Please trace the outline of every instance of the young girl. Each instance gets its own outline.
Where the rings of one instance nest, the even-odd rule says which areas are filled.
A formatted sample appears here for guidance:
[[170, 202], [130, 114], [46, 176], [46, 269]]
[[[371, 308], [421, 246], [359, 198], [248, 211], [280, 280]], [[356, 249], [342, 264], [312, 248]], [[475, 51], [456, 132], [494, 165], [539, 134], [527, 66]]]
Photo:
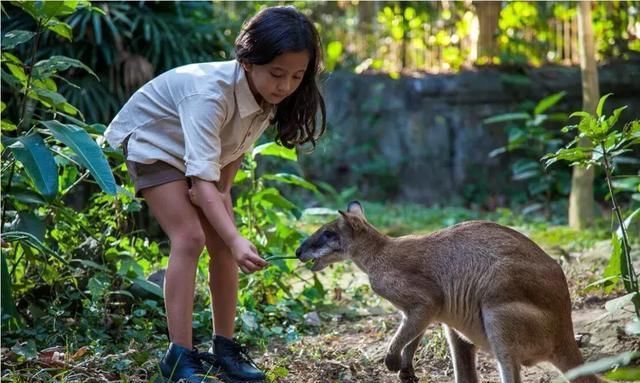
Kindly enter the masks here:
[[[294, 8], [287, 6], [266, 8], [245, 23], [235, 43], [236, 60], [186, 65], [162, 74], [145, 85], [134, 94], [108, 127], [105, 136], [112, 147], [123, 146], [127, 167], [138, 195], [143, 197], [170, 240], [171, 246], [164, 287], [168, 329], [171, 343], [160, 364], [162, 375], [170, 381], [216, 382], [210, 372], [221, 373], [230, 381], [253, 382], [262, 381], [264, 376], [233, 338], [238, 288], [238, 268], [249, 274], [267, 266], [253, 244], [239, 234], [235, 225], [230, 191], [234, 177], [246, 152], [270, 124], [275, 125], [278, 142], [287, 147], [315, 142], [325, 129], [325, 104], [315, 81], [321, 66], [321, 47], [317, 31], [308, 18]], [[199, 353], [192, 347], [192, 315], [197, 261], [205, 245], [210, 255], [209, 275], [214, 331], [212, 353]], [[315, 123], [318, 109], [321, 113], [321, 124]]]

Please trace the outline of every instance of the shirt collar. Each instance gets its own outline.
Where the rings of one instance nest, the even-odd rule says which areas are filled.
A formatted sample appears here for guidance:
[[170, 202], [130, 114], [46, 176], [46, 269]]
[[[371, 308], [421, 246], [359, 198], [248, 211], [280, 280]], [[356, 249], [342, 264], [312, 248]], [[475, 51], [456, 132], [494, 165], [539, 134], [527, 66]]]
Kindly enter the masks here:
[[265, 103], [265, 109], [260, 105], [257, 102], [250, 88], [248, 80], [244, 69], [241, 64], [237, 61], [237, 69], [235, 93], [236, 101], [241, 119], [257, 113], [269, 113], [270, 120], [275, 114], [276, 106]]

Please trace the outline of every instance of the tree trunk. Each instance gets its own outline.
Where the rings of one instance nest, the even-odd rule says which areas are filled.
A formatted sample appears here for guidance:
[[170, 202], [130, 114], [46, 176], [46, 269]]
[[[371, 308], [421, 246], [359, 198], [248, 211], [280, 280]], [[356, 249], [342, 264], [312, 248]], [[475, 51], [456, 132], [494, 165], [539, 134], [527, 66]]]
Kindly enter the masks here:
[[[586, 112], [595, 114], [596, 109], [600, 94], [599, 90], [597, 66], [595, 59], [595, 48], [591, 12], [591, 2], [583, 1], [578, 4], [578, 18], [579, 50], [582, 82], [583, 108]], [[593, 187], [594, 171], [593, 167], [587, 169], [576, 165], [573, 169], [571, 191], [569, 202], [569, 225], [576, 229], [582, 229], [590, 225], [594, 217], [594, 208]], [[591, 144], [583, 138], [578, 145], [585, 146]]]
[[477, 53], [478, 57], [492, 57], [498, 54], [498, 48], [496, 36], [501, 8], [501, 2], [497, 1], [473, 1], [478, 19], [478, 24], [479, 30], [477, 46]]

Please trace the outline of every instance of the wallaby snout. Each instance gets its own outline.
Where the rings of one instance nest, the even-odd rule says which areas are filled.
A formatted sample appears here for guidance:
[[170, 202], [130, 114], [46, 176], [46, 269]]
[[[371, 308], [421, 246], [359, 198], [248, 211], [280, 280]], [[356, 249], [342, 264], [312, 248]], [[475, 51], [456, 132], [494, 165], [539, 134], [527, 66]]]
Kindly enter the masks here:
[[[473, 220], [424, 236], [387, 237], [367, 222], [361, 205], [353, 201], [337, 219], [324, 225], [303, 242], [295, 253], [301, 261], [313, 261], [312, 270], [317, 271], [335, 262], [350, 259], [367, 274], [373, 291], [395, 305], [402, 312], [403, 320], [388, 347], [385, 363], [390, 370], [398, 372], [403, 383], [416, 381], [412, 359], [427, 326], [435, 321], [445, 325], [457, 383], [478, 382], [475, 366], [476, 350], [481, 349], [493, 355], [497, 361], [502, 383], [520, 383], [520, 367], [548, 360], [563, 372], [580, 364], [583, 360], [574, 339], [569, 291], [564, 274], [559, 265], [531, 240], [517, 231], [491, 222]], [[583, 383], [600, 382], [594, 375], [574, 381]]]
[[351, 242], [351, 238], [353, 232], [348, 226], [343, 217], [323, 226], [303, 242], [296, 250], [296, 256], [303, 262], [313, 261], [311, 271], [318, 271], [323, 269], [333, 263], [344, 260], [349, 258], [349, 248], [348, 244]]

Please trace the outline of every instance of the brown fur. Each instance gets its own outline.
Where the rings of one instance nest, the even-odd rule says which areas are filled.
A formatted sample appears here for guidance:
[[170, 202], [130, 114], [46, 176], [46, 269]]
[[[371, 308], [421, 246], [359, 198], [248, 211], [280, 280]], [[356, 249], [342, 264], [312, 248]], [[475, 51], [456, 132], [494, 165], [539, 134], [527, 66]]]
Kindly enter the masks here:
[[[314, 260], [312, 270], [317, 271], [334, 262], [350, 259], [368, 275], [373, 290], [396, 306], [403, 314], [402, 322], [389, 345], [384, 364], [392, 371], [398, 371], [402, 382], [417, 382], [411, 360], [429, 323], [439, 322], [444, 325], [452, 356], [457, 383], [478, 382], [475, 366], [476, 349], [481, 349], [490, 353], [496, 358], [503, 383], [520, 382], [520, 366], [549, 361], [563, 372], [584, 363], [575, 341], [571, 317], [571, 304], [566, 280], [561, 267], [538, 246], [519, 232], [491, 222], [481, 221], [466, 222], [425, 236], [409, 236], [394, 238], [383, 235], [367, 222], [359, 203], [351, 203], [338, 219], [325, 225], [305, 241], [296, 252], [301, 261]], [[594, 375], [573, 380], [582, 383], [599, 382]]]

